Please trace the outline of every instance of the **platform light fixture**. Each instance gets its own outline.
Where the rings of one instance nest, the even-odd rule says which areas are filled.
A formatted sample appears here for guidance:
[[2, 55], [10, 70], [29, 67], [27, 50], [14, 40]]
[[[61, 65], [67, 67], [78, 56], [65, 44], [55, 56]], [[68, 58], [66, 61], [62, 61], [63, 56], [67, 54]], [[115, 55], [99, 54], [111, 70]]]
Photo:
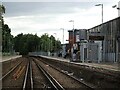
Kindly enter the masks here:
[[103, 23], [103, 4], [97, 4], [94, 6], [101, 6], [102, 8], [102, 14], [101, 12], [102, 16], [102, 25]]
[[118, 5], [113, 5], [115, 6], [112, 6], [112, 8], [117, 8], [115, 9], [120, 10], [120, 7], [116, 6]]

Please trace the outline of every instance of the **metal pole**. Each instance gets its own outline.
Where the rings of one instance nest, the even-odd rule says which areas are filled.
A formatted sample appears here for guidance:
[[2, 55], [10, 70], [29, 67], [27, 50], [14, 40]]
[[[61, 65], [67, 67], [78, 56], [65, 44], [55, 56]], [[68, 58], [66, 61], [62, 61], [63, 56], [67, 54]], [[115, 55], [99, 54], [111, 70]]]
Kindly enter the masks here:
[[72, 39], [74, 45], [74, 20], [70, 20], [69, 22], [73, 22], [73, 41]]
[[[73, 44], [72, 47], [74, 44], [74, 20], [72, 20], [73, 24]], [[73, 48], [72, 57], [72, 61], [74, 57], [73, 56], [74, 49]]]
[[64, 27], [63, 29], [63, 45], [64, 43]]
[[[101, 16], [102, 16], [101, 20], [102, 20], [102, 29], [103, 29], [103, 4], [98, 4], [94, 6], [101, 6], [102, 12], [101, 13], [102, 15]], [[102, 60], [103, 60], [103, 41], [102, 41]], [[98, 63], [100, 62], [98, 58]], [[106, 54], [104, 53], [104, 54]], [[105, 49], [104, 50], [105, 50]], [[105, 51], [104, 51], [105, 52]], [[105, 56], [105, 55], [104, 55]]]
[[[55, 39], [55, 43], [54, 54], [56, 52], [57, 46], [56, 39]], [[55, 38], [56, 38], [56, 33], [53, 34], [55, 34]]]
[[102, 8], [102, 25], [103, 23], [103, 4], [101, 4]]
[[[74, 20], [73, 23], [73, 44], [72, 47], [74, 45]], [[72, 48], [73, 52], [72, 53], [72, 61], [74, 57], [73, 56], [74, 49]]]
[[103, 23], [103, 4], [98, 4], [94, 6], [101, 6], [102, 8], [102, 25]]
[[[70, 20], [69, 22], [73, 22], [73, 41], [72, 39], [73, 44], [72, 47], [74, 45], [74, 20]], [[73, 54], [73, 52], [70, 53]], [[70, 49], [72, 50], [73, 48]], [[73, 56], [72, 57], [73, 59]]]
[[63, 45], [64, 43], [64, 28], [61, 28], [59, 29], [63, 30]]
[[[103, 49], [103, 41], [102, 41], [102, 61], [103, 61], [103, 56], [105, 56], [105, 53], [103, 53], [103, 50], [105, 50], [105, 49]], [[102, 29], [103, 29], [103, 4], [100, 5], [102, 6]], [[101, 62], [98, 60], [98, 63]], [[104, 51], [105, 52], [105, 51]], [[104, 55], [103, 55], [104, 54]]]

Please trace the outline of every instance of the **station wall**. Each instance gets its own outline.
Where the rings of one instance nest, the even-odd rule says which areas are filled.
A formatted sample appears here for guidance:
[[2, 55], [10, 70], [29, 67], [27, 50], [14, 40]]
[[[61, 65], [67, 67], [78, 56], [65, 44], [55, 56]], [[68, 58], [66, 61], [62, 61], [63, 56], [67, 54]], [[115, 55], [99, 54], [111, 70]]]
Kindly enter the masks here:
[[[120, 53], [120, 40], [119, 42], [120, 34], [120, 17], [117, 18], [112, 20], [111, 20], [100, 25], [94, 27], [90, 29], [89, 28], [88, 37], [92, 36], [90, 35], [95, 36], [103, 36], [104, 38], [103, 40], [99, 40], [99, 39], [98, 37], [98, 41], [102, 41], [102, 61], [105, 62], [115, 62], [120, 61], [119, 59], [120, 55], [119, 57]], [[93, 41], [97, 40], [96, 39], [95, 37], [95, 40], [94, 39], [93, 37], [92, 39]], [[87, 39], [90, 40], [90, 38]], [[92, 31], [92, 34], [91, 33]]]

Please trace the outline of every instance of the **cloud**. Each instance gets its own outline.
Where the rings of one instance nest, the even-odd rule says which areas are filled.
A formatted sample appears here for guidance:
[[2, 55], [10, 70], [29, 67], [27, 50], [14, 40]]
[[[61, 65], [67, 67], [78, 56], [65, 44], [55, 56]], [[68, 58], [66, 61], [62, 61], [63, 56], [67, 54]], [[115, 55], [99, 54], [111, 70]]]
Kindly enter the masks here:
[[[48, 14], [56, 14], [65, 13], [69, 13], [74, 12], [72, 8], [73, 6], [77, 5], [78, 7], [77, 3], [61, 3], [53, 2], [55, 3], [48, 2], [46, 3], [42, 2], [36, 3], [38, 2], [31, 2], [33, 3], [29, 2], [7, 2], [3, 3], [7, 9], [6, 8], [7, 16], [13, 16], [11, 17], [16, 16], [26, 15], [41, 14], [43, 15]], [[70, 7], [71, 5], [72, 7]]]
[[[94, 6], [96, 2], [78, 2], [80, 3], [76, 2], [71, 2], [73, 3], [69, 2], [3, 2], [3, 4], [6, 8], [6, 14], [7, 12], [6, 16], [9, 17], [20, 16], [31, 15], [36, 14], [34, 15], [40, 14], [44, 15], [49, 14], [64, 14], [69, 13], [67, 14], [74, 13], [78, 10], [77, 9], [81, 8], [79, 9], [88, 9]], [[104, 2], [104, 3], [108, 4], [105, 2]]]
[[3, 2], [114, 2], [119, 0], [18, 0], [20, 1], [12, 0], [0, 0]]
[[[33, 2], [34, 3], [26, 2], [17, 3], [13, 2], [7, 2], [5, 3], [4, 3], [6, 7], [5, 21], [10, 27], [14, 36], [20, 33], [33, 33], [33, 34], [37, 33], [39, 36], [43, 34], [44, 33], [48, 33], [50, 34], [57, 33], [57, 38], [59, 38], [62, 42], [62, 30], [59, 29], [61, 28], [65, 28], [65, 40], [68, 39], [68, 33], [67, 31], [73, 28], [72, 25], [73, 24], [68, 21], [73, 20], [75, 21], [75, 28], [80, 29], [88, 29], [100, 24], [101, 24], [101, 7], [95, 7], [96, 2], [89, 2], [71, 3], [56, 3], [46, 2], [48, 3], [41, 2], [37, 3]], [[117, 17], [117, 13], [116, 9], [112, 9], [111, 7], [116, 3], [108, 3], [104, 2], [104, 21], [107, 21]]]

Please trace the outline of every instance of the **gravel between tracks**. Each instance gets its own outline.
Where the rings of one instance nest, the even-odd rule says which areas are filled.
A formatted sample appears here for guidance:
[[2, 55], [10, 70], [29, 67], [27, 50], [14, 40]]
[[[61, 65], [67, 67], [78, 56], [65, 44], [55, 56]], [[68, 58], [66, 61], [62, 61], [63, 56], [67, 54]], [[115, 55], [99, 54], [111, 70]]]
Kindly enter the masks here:
[[[6, 90], [11, 89], [9, 90], [13, 89], [11, 90], [15, 89], [13, 90], [19, 89], [23, 86], [22, 85], [23, 82], [26, 69], [27, 62], [28, 62], [26, 58], [21, 58], [18, 60], [24, 60], [19, 67], [17, 67], [11, 74], [10, 72], [10, 76], [9, 74], [5, 79], [2, 80], [2, 86], [3, 90], [5, 90], [8, 89]], [[21, 68], [25, 67], [23, 70], [23, 71], [18, 78], [13, 77], [13, 75], [17, 72], [18, 68], [22, 67]]]
[[4, 75], [12, 68], [20, 62], [21, 62], [22, 58], [21, 56], [20, 58], [12, 59], [8, 61], [2, 62], [2, 77]]
[[[79, 83], [67, 76], [62, 73], [61, 73], [58, 71], [54, 69], [48, 65], [43, 63], [43, 62], [36, 60], [38, 64], [39, 62], [39, 66], [40, 65], [54, 77], [64, 88], [69, 89], [83, 89], [84, 88], [85, 89], [86, 87], [83, 85]], [[86, 89], [87, 90], [89, 89]]]
[[[59, 60], [47, 59], [43, 58], [42, 60], [49, 63], [49, 64], [53, 65], [58, 68], [65, 71], [72, 72], [75, 74], [73, 76], [81, 80], [87, 84], [96, 88], [107, 89], [105, 88], [109, 89], [113, 88], [111, 89], [116, 89], [120, 88], [120, 73], [118, 72], [114, 72], [106, 70], [105, 70], [98, 68], [93, 68], [88, 66], [88, 67], [84, 65], [77, 65], [72, 63], [60, 61]], [[38, 57], [38, 59], [42, 59], [40, 58]]]
[[34, 86], [32, 86], [36, 89], [37, 88], [41, 89], [39, 88], [47, 88], [48, 87], [49, 89], [50, 86], [48, 82], [47, 84], [48, 81], [41, 71], [40, 71], [34, 62], [35, 61], [32, 61], [32, 65], [33, 77], [33, 82]]

